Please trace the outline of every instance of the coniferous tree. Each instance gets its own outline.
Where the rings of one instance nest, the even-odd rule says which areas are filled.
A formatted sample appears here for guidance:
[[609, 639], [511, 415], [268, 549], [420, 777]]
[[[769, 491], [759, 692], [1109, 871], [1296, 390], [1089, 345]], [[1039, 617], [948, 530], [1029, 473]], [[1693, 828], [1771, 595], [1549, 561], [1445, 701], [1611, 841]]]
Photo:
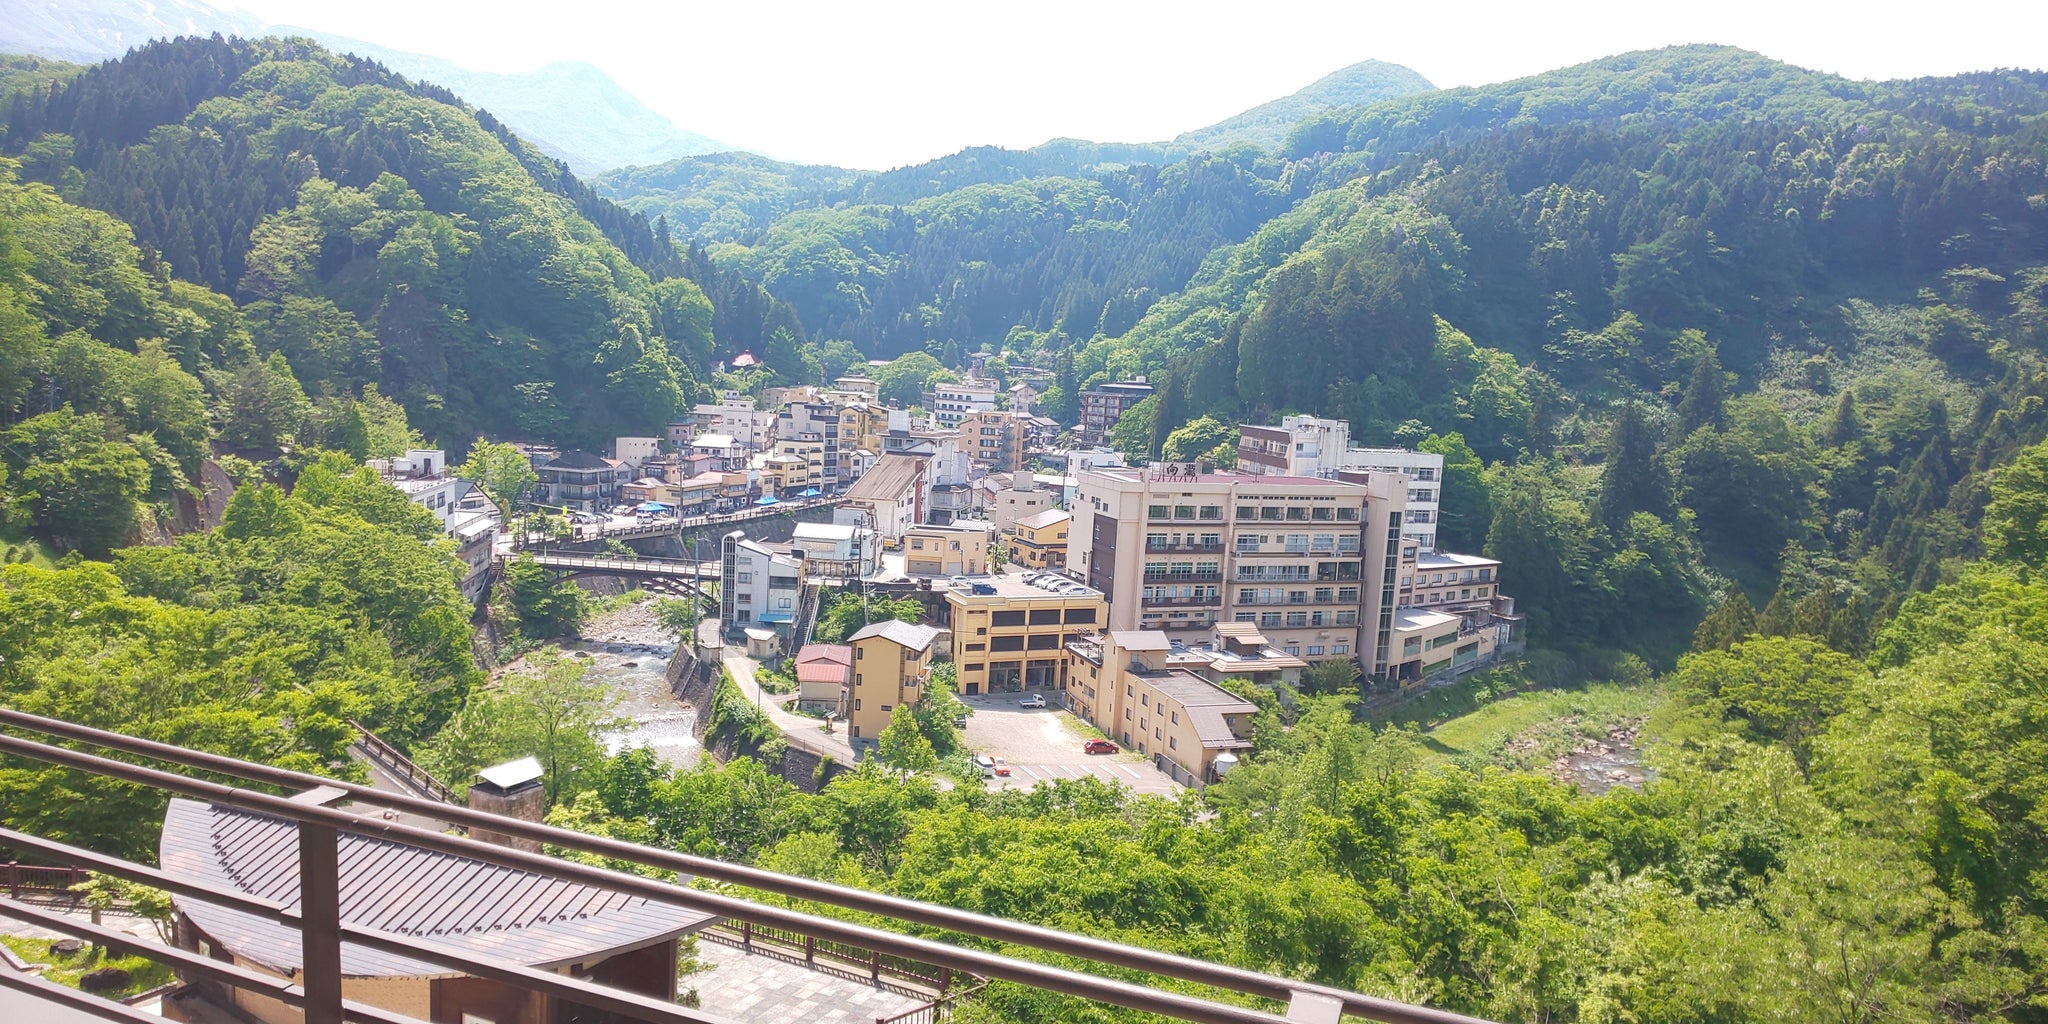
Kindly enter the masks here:
[[1756, 619], [1756, 633], [1768, 636], [1788, 636], [1792, 634], [1794, 624], [1793, 604], [1781, 585]]
[[1837, 447], [1862, 438], [1862, 426], [1856, 411], [1853, 392], [1846, 389], [1839, 396], [1837, 404], [1824, 429], [1823, 440], [1829, 447]]
[[1701, 621], [1695, 632], [1692, 650], [1698, 652], [1724, 650], [1758, 632], [1756, 613], [1745, 592], [1738, 587], [1731, 587], [1728, 593], [1717, 607]]
[[1654, 440], [1636, 403], [1630, 401], [1622, 406], [1610, 435], [1597, 504], [1597, 516], [1610, 531], [1620, 533], [1634, 512], [1647, 512], [1663, 519], [1671, 513], [1671, 483], [1667, 468], [1656, 457]]
[[1703, 427], [1722, 428], [1724, 421], [1724, 406], [1726, 398], [1726, 379], [1719, 363], [1710, 349], [1696, 361], [1691, 375], [1685, 387], [1677, 412], [1682, 433], [1688, 435]]

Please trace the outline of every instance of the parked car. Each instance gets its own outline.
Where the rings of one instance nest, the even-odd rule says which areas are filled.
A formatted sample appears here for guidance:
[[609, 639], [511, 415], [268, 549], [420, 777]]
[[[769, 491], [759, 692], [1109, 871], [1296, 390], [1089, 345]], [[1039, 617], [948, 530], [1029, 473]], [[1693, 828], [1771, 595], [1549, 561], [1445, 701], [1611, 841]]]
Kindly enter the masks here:
[[977, 754], [972, 760], [987, 778], [1006, 777], [1010, 776], [1010, 769], [1001, 758], [983, 754]]
[[1001, 757], [992, 757], [994, 775], [998, 777], [1009, 777], [1011, 774], [1011, 769]]
[[1037, 694], [1032, 694], [1027, 696], [1020, 702], [1020, 706], [1026, 708], [1044, 708], [1048, 705], [1043, 695]]
[[1117, 745], [1105, 739], [1089, 739], [1084, 745], [1084, 751], [1088, 754], [1115, 754], [1120, 751]]

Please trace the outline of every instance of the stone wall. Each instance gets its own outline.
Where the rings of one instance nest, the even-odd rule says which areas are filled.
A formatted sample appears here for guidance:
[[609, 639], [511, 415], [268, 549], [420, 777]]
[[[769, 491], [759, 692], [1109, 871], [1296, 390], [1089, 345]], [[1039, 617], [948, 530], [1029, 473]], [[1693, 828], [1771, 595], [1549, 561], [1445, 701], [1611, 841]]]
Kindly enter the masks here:
[[[711, 701], [720, 680], [720, 647], [679, 646], [668, 664], [665, 675], [672, 694], [698, 711], [692, 728], [699, 743], [704, 743]], [[767, 764], [768, 769], [806, 793], [816, 793], [831, 779], [851, 770], [852, 766], [784, 742], [780, 758]], [[738, 754], [731, 736], [706, 745], [704, 751], [720, 763], [726, 763]]]

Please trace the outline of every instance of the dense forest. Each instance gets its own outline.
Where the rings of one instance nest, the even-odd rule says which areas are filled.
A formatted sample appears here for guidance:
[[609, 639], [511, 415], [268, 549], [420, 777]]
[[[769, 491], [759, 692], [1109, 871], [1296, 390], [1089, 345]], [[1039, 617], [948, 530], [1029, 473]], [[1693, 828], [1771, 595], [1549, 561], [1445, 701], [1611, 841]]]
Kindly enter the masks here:
[[[598, 198], [561, 166], [443, 89], [402, 79], [369, 62], [333, 55], [303, 40], [226, 41], [218, 38], [158, 42], [72, 77], [14, 93], [3, 146], [26, 178], [50, 185], [69, 201], [107, 211], [127, 223], [168, 276], [232, 297], [264, 358], [281, 353], [311, 395], [356, 396], [368, 385], [404, 404], [420, 431], [453, 444], [482, 433], [594, 445], [622, 433], [644, 433], [706, 393], [707, 364], [719, 351], [761, 346], [775, 330], [802, 331], [786, 307], [747, 282], [692, 262], [647, 221]], [[708, 298], [725, 298], [722, 321]]]
[[[1167, 801], [1080, 782], [995, 794], [867, 766], [811, 796], [748, 759], [674, 773], [642, 751], [604, 757], [589, 704], [575, 770], [550, 779], [555, 822], [1517, 1022], [2048, 1021], [2048, 749], [2048, 136], [2048, 74], [2002, 71], [1914, 82], [1854, 83], [1711, 46], [1631, 54], [1498, 86], [1424, 93], [1309, 116], [1274, 151], [1247, 144], [1181, 158], [1073, 144], [1024, 154], [974, 150], [923, 168], [864, 178], [734, 156], [627, 172], [591, 187], [455, 96], [295, 41], [179, 40], [92, 69], [16, 64], [0, 172], [0, 532], [11, 564], [0, 568], [0, 698], [15, 707], [320, 771], [348, 771], [346, 717], [449, 765], [495, 752], [523, 694], [576, 690], [580, 673], [545, 657], [531, 680], [481, 687], [451, 554], [427, 515], [357, 466], [427, 435], [456, 445], [477, 433], [593, 441], [724, 384], [823, 379], [867, 355], [896, 402], [978, 351], [1045, 366], [1057, 415], [1091, 382], [1147, 372], [1161, 387], [1114, 435], [1133, 456], [1229, 454], [1237, 423], [1298, 411], [1350, 418], [1360, 442], [1415, 444], [1445, 455], [1443, 542], [1497, 555], [1534, 640], [1528, 660], [1401, 703], [1383, 692], [1238, 689], [1260, 706], [1253, 754], [1220, 784]], [[13, 761], [0, 766], [0, 813], [11, 826], [146, 857], [156, 810], [135, 793]], [[1554, 759], [1617, 729], [1637, 738], [1648, 777], [1603, 791], [1562, 780]], [[1132, 1018], [998, 983], [959, 1011], [963, 1020], [1029, 1022]], [[562, 594], [536, 571], [514, 570], [521, 626], [538, 629]], [[776, 742], [741, 700], [705, 709], [757, 751]], [[637, 213], [604, 197], [633, 180], [698, 206]], [[714, 363], [747, 347], [771, 365], [742, 380]], [[230, 493], [215, 530], [197, 530], [197, 504]]]

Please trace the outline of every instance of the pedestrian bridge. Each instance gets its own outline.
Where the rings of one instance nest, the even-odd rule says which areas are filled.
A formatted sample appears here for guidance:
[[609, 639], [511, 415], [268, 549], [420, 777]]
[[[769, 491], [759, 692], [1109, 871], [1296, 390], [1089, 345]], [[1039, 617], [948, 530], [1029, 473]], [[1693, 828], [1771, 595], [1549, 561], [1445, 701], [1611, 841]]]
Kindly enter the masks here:
[[624, 558], [575, 552], [554, 552], [530, 549], [509, 557], [516, 558], [531, 557], [533, 561], [564, 578], [608, 576], [632, 579], [648, 590], [668, 592], [710, 600], [715, 592], [713, 586], [720, 576], [720, 563], [716, 561], [698, 562], [689, 560], [646, 557]]

